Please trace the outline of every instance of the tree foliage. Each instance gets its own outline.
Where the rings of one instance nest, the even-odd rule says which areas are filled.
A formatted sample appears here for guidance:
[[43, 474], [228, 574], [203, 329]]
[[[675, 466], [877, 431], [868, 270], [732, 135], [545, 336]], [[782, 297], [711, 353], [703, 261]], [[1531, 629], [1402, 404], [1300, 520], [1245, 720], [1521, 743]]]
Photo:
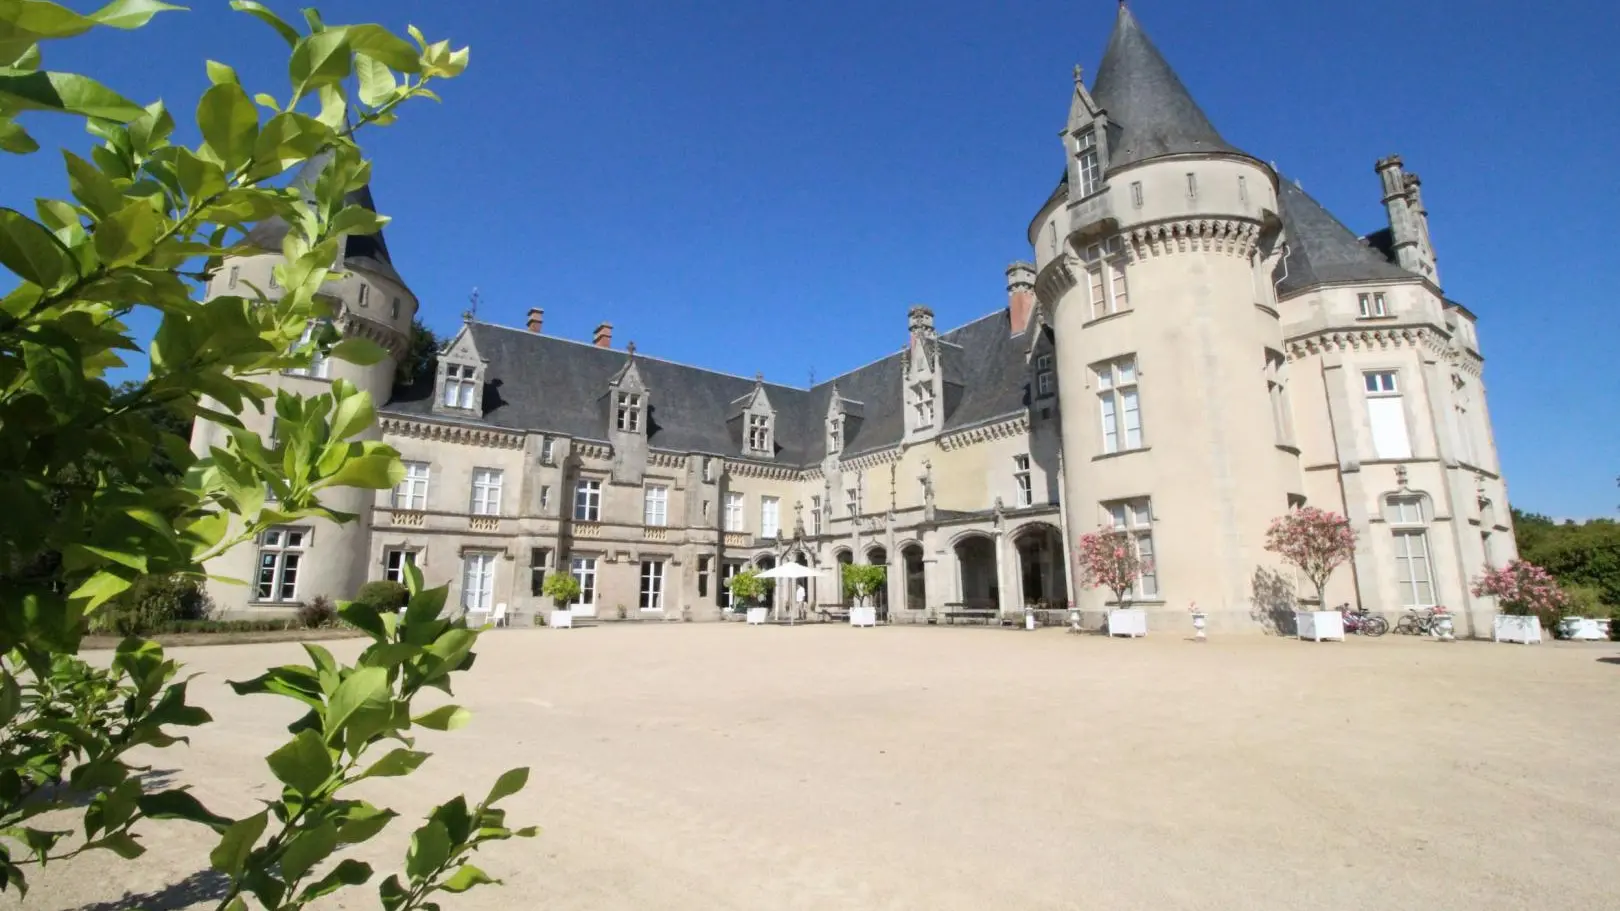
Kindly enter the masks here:
[[418, 317], [413, 320], [405, 354], [398, 363], [395, 381], [397, 385], [408, 386], [420, 379], [433, 376], [438, 354], [444, 343], [429, 326]]
[[573, 575], [566, 573], [549, 573], [542, 586], [542, 593], [552, 598], [555, 605], [560, 609], [572, 603], [581, 594], [581, 587], [578, 581]]
[[1568, 595], [1562, 591], [1557, 582], [1545, 569], [1523, 560], [1514, 560], [1505, 567], [1488, 569], [1473, 583], [1472, 592], [1476, 597], [1494, 597], [1502, 614], [1539, 617], [1546, 628], [1553, 629], [1569, 604]]
[[1108, 589], [1114, 594], [1115, 602], [1122, 605], [1142, 574], [1152, 570], [1150, 562], [1142, 559], [1134, 542], [1128, 532], [1107, 527], [1096, 532], [1083, 534], [1078, 538], [1079, 566], [1082, 584], [1087, 587]]
[[842, 582], [844, 594], [847, 599], [855, 599], [857, 603], [863, 603], [883, 588], [887, 578], [887, 567], [880, 565], [856, 564], [842, 564]]
[[1336, 513], [1308, 506], [1295, 509], [1273, 520], [1267, 532], [1266, 548], [1300, 570], [1316, 589], [1319, 607], [1325, 608], [1325, 586], [1333, 571], [1353, 557], [1357, 543], [1356, 534], [1347, 518]]
[[1525, 560], [1543, 567], [1564, 586], [1590, 586], [1599, 590], [1603, 603], [1620, 609], [1620, 523], [1605, 519], [1596, 519], [1583, 522], [1556, 523], [1547, 517], [1515, 510], [1513, 514], [1516, 542], [1520, 556]]
[[727, 588], [735, 602], [744, 605], [757, 604], [763, 601], [770, 590], [769, 580], [760, 577], [758, 571], [750, 569], [736, 573], [726, 582]]
[[[207, 723], [208, 713], [186, 704], [186, 684], [156, 644], [128, 639], [105, 671], [74, 657], [85, 627], [144, 578], [202, 577], [206, 561], [270, 527], [294, 521], [355, 519], [322, 504], [330, 488], [387, 489], [403, 475], [396, 451], [365, 436], [375, 417], [370, 397], [342, 378], [320, 396], [273, 389], [263, 380], [327, 356], [369, 366], [387, 355], [375, 343], [336, 336], [328, 286], [345, 235], [376, 233], [387, 219], [344, 200], [371, 179], [355, 133], [394, 122], [401, 104], [435, 95], [428, 85], [460, 74], [469, 55], [409, 28], [410, 41], [374, 24], [328, 25], [311, 9], [299, 29], [252, 0], [234, 0], [232, 6], [269, 26], [288, 45], [288, 89], [251, 94], [228, 65], [208, 61], [209, 89], [188, 110], [202, 141], [192, 147], [171, 141], [177, 118], [161, 101], [140, 106], [85, 76], [44, 70], [41, 45], [101, 27], [133, 29], [174, 6], [152, 0], [119, 0], [87, 16], [46, 0], [0, 0], [0, 151], [25, 155], [39, 148], [18, 118], [41, 110], [80, 117], [97, 143], [87, 156], [64, 152], [70, 199], [37, 199], [33, 214], [0, 207], [0, 264], [16, 281], [0, 298], [0, 537], [0, 885], [25, 889], [24, 869], [94, 849], [134, 858], [143, 851], [137, 827], [146, 820], [181, 819], [208, 826], [220, 836], [210, 861], [231, 882], [222, 909], [292, 908], [371, 878], [371, 868], [340, 853], [376, 835], [395, 814], [346, 795], [362, 778], [408, 774], [428, 758], [413, 749], [412, 727], [458, 728], [468, 713], [452, 706], [413, 716], [411, 699], [425, 687], [449, 690], [450, 675], [470, 667], [476, 633], [440, 617], [447, 590], [424, 590], [414, 566], [405, 616], [344, 604], [338, 612], [375, 641], [351, 667], [310, 645], [310, 663], [274, 669], [236, 689], [294, 699], [309, 710], [267, 762], [285, 788], [261, 812], [238, 820], [212, 814], [184, 789], [147, 793], [126, 752], [178, 742], [171, 729]], [[513, 770], [477, 805], [459, 797], [437, 808], [415, 837], [403, 872], [380, 883], [378, 897], [387, 909], [434, 907], [429, 896], [493, 881], [465, 860], [482, 842], [513, 836], [495, 802], [522, 787], [527, 771]], [[208, 298], [203, 291], [215, 263], [242, 252], [248, 229], [272, 216], [288, 223], [272, 297], [256, 287]], [[127, 319], [142, 309], [158, 317], [145, 378], [115, 388], [106, 379], [139, 344]], [[189, 427], [200, 418], [223, 428], [219, 441], [199, 456], [190, 450]], [[35, 828], [41, 815], [83, 804], [77, 832]], [[269, 443], [239, 418], [249, 410], [273, 415], [277, 432]], [[314, 162], [296, 187], [285, 176]], [[384, 740], [401, 745], [378, 758]]]

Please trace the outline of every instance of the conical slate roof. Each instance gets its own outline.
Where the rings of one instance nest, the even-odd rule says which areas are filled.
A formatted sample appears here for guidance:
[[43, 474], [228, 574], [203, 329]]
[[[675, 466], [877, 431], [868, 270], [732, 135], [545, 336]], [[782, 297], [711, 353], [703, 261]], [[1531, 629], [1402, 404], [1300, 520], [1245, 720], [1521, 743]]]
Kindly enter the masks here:
[[[396, 282], [404, 287], [405, 283], [393, 267], [383, 232], [370, 235], [347, 235], [344, 239], [344, 262]], [[279, 252], [289, 226], [278, 216], [259, 222], [245, 237], [245, 243], [270, 252]], [[308, 160], [293, 179], [291, 186], [302, 189], [312, 186], [329, 159], [323, 155]], [[369, 185], [350, 192], [345, 198], [345, 205], [358, 205], [373, 212], [377, 211]]]
[[1109, 131], [1110, 167], [1118, 167], [1163, 155], [1192, 152], [1240, 152], [1220, 135], [1127, 7], [1121, 5], [1114, 29], [1091, 91], [1093, 99], [1107, 112], [1110, 125], [1119, 129]]
[[1363, 241], [1294, 182], [1284, 178], [1280, 180], [1279, 203], [1287, 237], [1288, 254], [1274, 272], [1279, 294], [1285, 295], [1316, 285], [1342, 282], [1410, 280], [1418, 277], [1393, 263], [1375, 247]]

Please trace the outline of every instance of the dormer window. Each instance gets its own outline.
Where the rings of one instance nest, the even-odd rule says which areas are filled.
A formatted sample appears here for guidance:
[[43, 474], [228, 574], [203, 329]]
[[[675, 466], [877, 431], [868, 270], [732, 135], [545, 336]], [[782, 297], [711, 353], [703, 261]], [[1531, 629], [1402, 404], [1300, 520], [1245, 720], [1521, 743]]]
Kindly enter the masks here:
[[769, 415], [749, 414], [747, 428], [747, 446], [751, 452], [767, 454], [771, 452], [771, 434], [770, 419]]
[[1036, 391], [1038, 397], [1045, 397], [1053, 395], [1055, 391], [1055, 374], [1053, 370], [1053, 359], [1051, 354], [1037, 356], [1036, 363]]
[[639, 393], [617, 393], [616, 424], [618, 430], [626, 432], [639, 432], [641, 424], [641, 397]]
[[476, 369], [473, 365], [449, 364], [446, 369], [443, 398], [444, 405], [453, 408], [470, 409], [474, 407], [476, 392], [475, 378]]
[[1095, 127], [1087, 129], [1076, 136], [1076, 149], [1080, 192], [1081, 196], [1088, 196], [1100, 189], [1102, 182], [1102, 176]]
[[828, 427], [828, 452], [834, 454], [841, 453], [845, 447], [844, 430], [844, 417], [840, 414], [830, 419]]
[[911, 388], [914, 413], [914, 429], [921, 429], [933, 426], [935, 419], [935, 403], [932, 382], [924, 381], [914, 384]]

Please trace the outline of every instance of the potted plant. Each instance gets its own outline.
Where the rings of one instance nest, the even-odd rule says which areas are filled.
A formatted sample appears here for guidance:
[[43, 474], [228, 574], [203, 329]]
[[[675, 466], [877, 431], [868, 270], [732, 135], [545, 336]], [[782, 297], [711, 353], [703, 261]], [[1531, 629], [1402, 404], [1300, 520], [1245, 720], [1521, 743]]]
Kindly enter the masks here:
[[846, 564], [842, 568], [842, 578], [845, 597], [852, 600], [849, 621], [852, 626], [876, 627], [876, 608], [867, 604], [870, 598], [881, 590], [886, 581], [887, 570], [885, 566]]
[[1502, 569], [1489, 569], [1475, 581], [1471, 592], [1477, 597], [1495, 597], [1500, 612], [1493, 618], [1493, 638], [1499, 642], [1538, 643], [1542, 638], [1543, 626], [1554, 627], [1568, 606], [1568, 596], [1545, 569], [1523, 560], [1515, 560]]
[[572, 628], [572, 613], [569, 605], [580, 595], [581, 589], [578, 580], [570, 574], [562, 573], [549, 573], [546, 578], [542, 587], [542, 593], [553, 600], [554, 609], [545, 625], [554, 628]]
[[1455, 641], [1455, 631], [1453, 617], [1444, 605], [1438, 605], [1434, 610], [1431, 626], [1431, 635], [1443, 641]]
[[1317, 602], [1315, 611], [1295, 611], [1298, 639], [1305, 640], [1344, 639], [1343, 617], [1338, 611], [1326, 610], [1325, 586], [1333, 571], [1353, 557], [1356, 544], [1356, 535], [1347, 518], [1332, 512], [1308, 506], [1295, 509], [1273, 520], [1267, 532], [1266, 548], [1300, 570], [1316, 589]]
[[1190, 612], [1195, 633], [1195, 639], [1200, 642], [1207, 641], [1206, 633], [1207, 617], [1194, 601], [1189, 607]]
[[1132, 590], [1143, 573], [1151, 571], [1151, 565], [1140, 558], [1135, 543], [1128, 533], [1105, 527], [1096, 532], [1081, 535], [1078, 542], [1082, 583], [1087, 587], [1109, 589], [1113, 594], [1115, 607], [1108, 611], [1108, 632], [1110, 636], [1126, 635], [1132, 637], [1145, 636], [1147, 629], [1146, 610], [1129, 607]]
[[737, 573], [726, 582], [734, 604], [740, 604], [746, 607], [748, 623], [757, 625], [766, 622], [767, 609], [760, 605], [768, 589], [767, 580], [761, 578], [756, 570], [748, 570]]

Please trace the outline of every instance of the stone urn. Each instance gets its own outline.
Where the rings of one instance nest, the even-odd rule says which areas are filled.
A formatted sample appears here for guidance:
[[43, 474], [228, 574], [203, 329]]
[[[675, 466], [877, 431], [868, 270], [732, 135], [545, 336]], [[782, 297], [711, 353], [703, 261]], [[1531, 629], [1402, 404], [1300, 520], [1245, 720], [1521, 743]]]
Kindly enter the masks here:
[[1207, 641], [1206, 633], [1207, 617], [1205, 613], [1201, 611], [1194, 611], [1191, 616], [1195, 634], [1196, 641]]
[[1455, 641], [1454, 618], [1449, 612], [1438, 611], [1434, 614], [1431, 628], [1433, 636], [1442, 641]]

